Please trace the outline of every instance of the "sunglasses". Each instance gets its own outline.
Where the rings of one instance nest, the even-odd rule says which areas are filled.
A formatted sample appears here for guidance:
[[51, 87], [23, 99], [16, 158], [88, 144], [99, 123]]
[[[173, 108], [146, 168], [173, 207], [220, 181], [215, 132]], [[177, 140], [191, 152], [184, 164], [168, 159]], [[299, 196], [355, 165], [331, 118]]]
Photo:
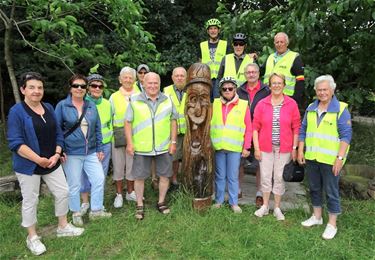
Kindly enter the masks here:
[[77, 88], [86, 89], [87, 87], [87, 85], [85, 84], [72, 84], [71, 86], [72, 88], [76, 88], [77, 90]]
[[100, 84], [90, 84], [89, 86], [92, 88], [99, 89], [97, 88], [102, 89], [104, 88], [104, 85]]
[[222, 91], [225, 92], [229, 91], [230, 92], [234, 90], [234, 88], [232, 87], [228, 87], [230, 88], [222, 88]]
[[233, 45], [236, 46], [243, 46], [246, 44], [243, 42], [234, 42]]
[[147, 74], [147, 72], [140, 71], [140, 72], [137, 73], [139, 74]]

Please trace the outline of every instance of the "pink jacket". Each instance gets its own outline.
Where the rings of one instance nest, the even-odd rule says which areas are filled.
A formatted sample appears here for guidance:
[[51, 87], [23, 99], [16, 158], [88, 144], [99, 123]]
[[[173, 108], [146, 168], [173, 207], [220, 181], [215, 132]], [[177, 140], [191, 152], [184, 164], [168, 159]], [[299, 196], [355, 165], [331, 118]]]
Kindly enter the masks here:
[[[293, 136], [299, 134], [300, 122], [300, 116], [297, 104], [294, 100], [286, 95], [284, 95], [284, 101], [282, 106], [280, 110], [280, 153], [286, 153], [291, 152], [293, 148]], [[259, 102], [255, 108], [253, 123], [253, 130], [258, 130], [259, 147], [262, 152], [272, 152], [272, 127], [273, 107], [271, 103], [271, 94], [269, 96], [263, 99]]]

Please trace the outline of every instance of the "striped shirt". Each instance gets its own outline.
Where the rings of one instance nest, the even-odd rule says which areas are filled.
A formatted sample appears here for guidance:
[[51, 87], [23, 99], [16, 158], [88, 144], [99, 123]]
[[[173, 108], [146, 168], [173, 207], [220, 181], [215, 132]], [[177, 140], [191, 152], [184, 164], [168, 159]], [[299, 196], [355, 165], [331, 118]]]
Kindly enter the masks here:
[[272, 129], [272, 144], [278, 146], [280, 146], [280, 110], [282, 106], [283, 102], [281, 104], [274, 106], [273, 105], [273, 110]]

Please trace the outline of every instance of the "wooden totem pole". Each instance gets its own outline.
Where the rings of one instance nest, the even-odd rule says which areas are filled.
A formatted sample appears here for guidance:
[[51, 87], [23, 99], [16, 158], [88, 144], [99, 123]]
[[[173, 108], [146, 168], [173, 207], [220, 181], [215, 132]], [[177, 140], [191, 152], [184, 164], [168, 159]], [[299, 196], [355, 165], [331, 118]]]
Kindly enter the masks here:
[[187, 96], [185, 106], [186, 131], [183, 146], [183, 157], [182, 166], [184, 170], [184, 184], [194, 195], [193, 207], [198, 210], [210, 207], [213, 190], [213, 153], [210, 136], [210, 123], [212, 115], [212, 106], [210, 100], [210, 93], [212, 86], [209, 67], [206, 64], [196, 63], [189, 68], [187, 77], [186, 92]]

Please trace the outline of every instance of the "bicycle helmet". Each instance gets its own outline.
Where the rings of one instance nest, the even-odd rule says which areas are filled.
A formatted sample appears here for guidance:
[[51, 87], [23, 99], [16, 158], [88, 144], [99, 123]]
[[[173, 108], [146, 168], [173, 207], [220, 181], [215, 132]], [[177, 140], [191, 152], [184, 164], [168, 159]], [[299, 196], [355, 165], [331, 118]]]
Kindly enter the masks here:
[[219, 85], [219, 90], [221, 90], [221, 89], [224, 84], [225, 83], [229, 82], [234, 84], [236, 88], [237, 87], [238, 87], [236, 80], [236, 79], [230, 76], [226, 76], [228, 77], [224, 77], [220, 80]]
[[213, 19], [209, 19], [206, 23], [206, 25], [205, 23], [206, 30], [211, 26], [217, 26], [220, 30], [221, 26], [221, 22], [217, 19], [215, 18], [211, 18]]
[[247, 39], [246, 35], [242, 33], [237, 33], [233, 36], [233, 40], [231, 41], [236, 42], [242, 42], [246, 43]]

